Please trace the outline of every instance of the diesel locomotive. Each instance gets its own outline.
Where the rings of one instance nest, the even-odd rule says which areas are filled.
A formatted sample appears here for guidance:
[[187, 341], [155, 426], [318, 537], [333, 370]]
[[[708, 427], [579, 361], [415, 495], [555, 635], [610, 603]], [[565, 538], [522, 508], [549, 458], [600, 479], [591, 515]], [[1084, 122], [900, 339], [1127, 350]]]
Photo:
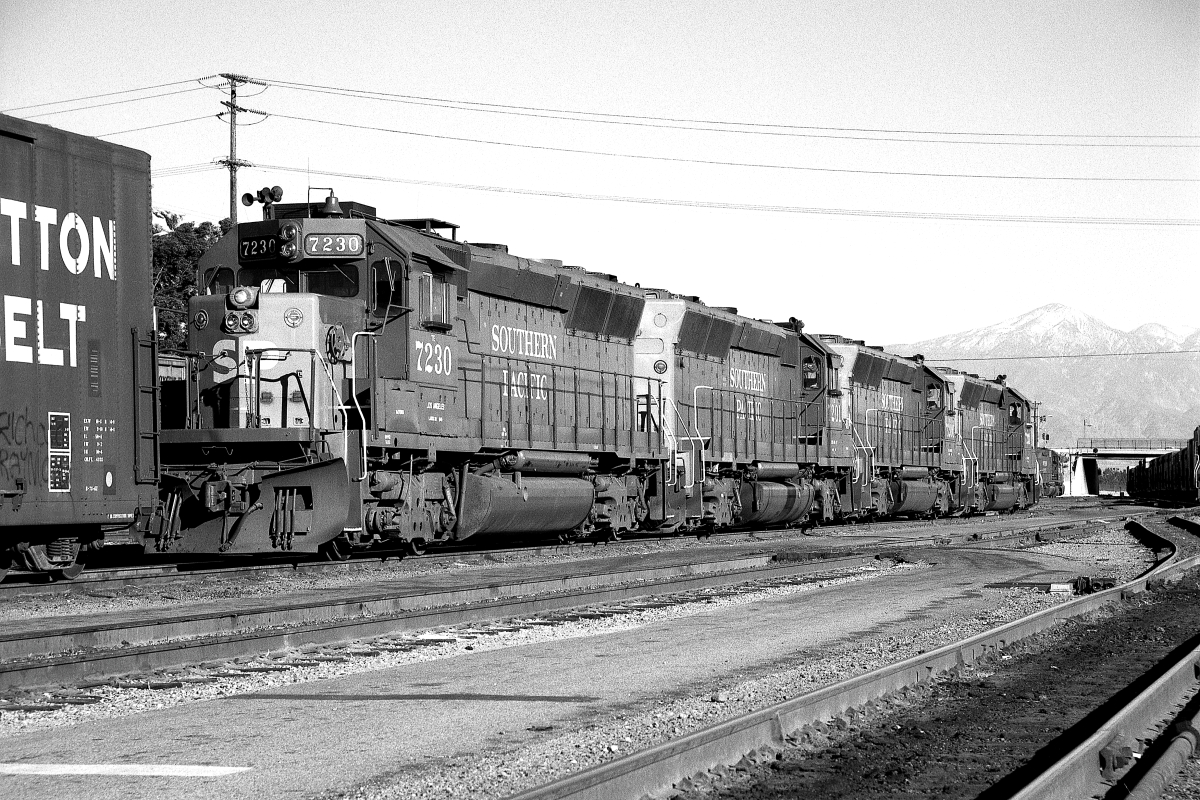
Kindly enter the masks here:
[[167, 476], [159, 551], [265, 552], [321, 548], [335, 559], [372, 544], [389, 543], [419, 552], [430, 543], [521, 531], [615, 538], [638, 530], [693, 531], [739, 526], [802, 525], [848, 519], [1016, 510], [1033, 503], [1034, 453], [1028, 400], [1007, 384], [897, 356], [844, 337], [806, 334], [801, 323], [755, 320], [672, 292], [626, 285], [611, 275], [511, 255], [504, 245], [460, 242], [455, 225], [434, 219], [386, 219], [359, 203], [284, 204], [264, 188], [265, 220], [242, 225], [201, 262], [205, 293], [192, 299], [187, 379], [162, 390], [185, 415], [163, 414], [162, 456]]
[[928, 365], [842, 336], [811, 334], [797, 319], [775, 324], [665, 290], [625, 284], [612, 275], [511, 255], [505, 245], [460, 242], [456, 225], [435, 219], [386, 219], [359, 202], [283, 203], [279, 187], [260, 191], [264, 219], [238, 225], [204, 256], [188, 310], [186, 350], [158, 353], [151, 297], [149, 159], [144, 153], [0, 116], [0, 257], [6, 257], [0, 367], [0, 566], [75, 575], [81, 550], [102, 543], [126, 543], [160, 555], [323, 554], [336, 560], [377, 544], [419, 552], [432, 543], [525, 533], [616, 538], [641, 531], [684, 532], [748, 526], [805, 526], [848, 520], [1017, 510], [1033, 504], [1036, 466], [1029, 401], [1005, 382]]

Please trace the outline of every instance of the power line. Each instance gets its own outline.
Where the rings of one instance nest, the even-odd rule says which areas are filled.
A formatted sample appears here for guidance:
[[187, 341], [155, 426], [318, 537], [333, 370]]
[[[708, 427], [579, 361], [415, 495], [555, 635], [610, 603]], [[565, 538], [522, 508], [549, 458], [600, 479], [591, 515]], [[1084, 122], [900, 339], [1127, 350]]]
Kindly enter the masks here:
[[45, 102], [31, 105], [2, 109], [0, 113], [9, 113], [48, 106], [85, 101], [124, 94], [146, 91], [185, 84], [209, 79], [216, 76], [207, 76], [205, 77], [171, 82], [149, 86], [86, 96], [67, 100]]
[[906, 219], [1031, 223], [1155, 226], [1200, 226], [1200, 219], [1108, 218], [1102, 217], [1045, 217], [990, 214], [953, 214], [949, 213], [825, 208], [750, 204], [707, 201], [601, 195], [502, 187], [389, 177], [276, 165], [256, 164], [259, 169], [311, 174], [352, 179], [519, 195], [682, 207], [765, 212]]
[[[1125, 147], [1197, 148], [1200, 144], [1138, 143], [1124, 141], [1116, 143], [1071, 141], [1065, 142], [978, 141], [950, 139], [924, 139], [851, 136], [847, 133], [885, 134], [895, 136], [962, 136], [1049, 139], [1154, 139], [1171, 140], [1198, 139], [1200, 135], [1070, 134], [988, 132], [814, 126], [679, 118], [501, 104], [335, 87], [289, 81], [267, 80], [269, 84], [288, 89], [456, 110], [593, 123], [623, 125], [665, 129], [811, 138], [827, 138], [865, 141], [1016, 146]], [[834, 136], [833, 131], [845, 132]], [[772, 127], [779, 130], [760, 130]]]
[[1047, 181], [1197, 183], [1200, 178], [1164, 177], [1050, 176], [952, 173], [834, 168], [711, 160], [559, 147], [547, 145], [537, 145], [430, 133], [276, 113], [269, 113], [274, 118], [362, 130], [440, 140], [532, 150], [627, 159], [749, 168], [845, 174], [878, 175], [915, 177]]
[[[925, 362], [940, 363], [996, 361], [1015, 361], [1053, 359], [1094, 358], [1159, 355], [1193, 354], [1200, 353], [1200, 350], [1179, 350], [1175, 351], [1144, 351], [1072, 354], [1009, 356], [957, 358], [925, 358]], [[1199, 220], [1192, 224], [1200, 224]]]
[[219, 118], [221, 114], [211, 114], [208, 115], [152, 125], [136, 128], [100, 134], [95, 134], [96, 138], [103, 137], [114, 136], [129, 133], [177, 125], [207, 119]]
[[54, 115], [129, 103], [198, 91], [210, 87], [198, 86], [185, 89], [133, 98], [112, 101], [62, 110], [45, 112], [26, 116], [26, 119], [34, 119]]
[[152, 178], [172, 177], [216, 169], [224, 169], [224, 166], [215, 162], [202, 162], [200, 163], [167, 167], [151, 171]]

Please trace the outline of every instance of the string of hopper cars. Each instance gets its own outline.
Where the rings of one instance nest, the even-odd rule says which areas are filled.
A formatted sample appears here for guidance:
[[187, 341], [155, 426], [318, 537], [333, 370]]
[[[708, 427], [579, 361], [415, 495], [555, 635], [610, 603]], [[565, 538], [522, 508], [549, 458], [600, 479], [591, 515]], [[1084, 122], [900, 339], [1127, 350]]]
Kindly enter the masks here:
[[1149, 460], [1143, 460], [1126, 471], [1126, 489], [1130, 497], [1194, 505], [1200, 502], [1200, 428], [1197, 428], [1190, 439], [1184, 447]]
[[509, 254], [505, 245], [459, 242], [455, 225], [432, 219], [386, 219], [359, 203], [283, 204], [279, 189], [260, 192], [265, 219], [236, 226], [200, 262], [200, 294], [189, 301], [187, 351], [158, 353], [151, 293], [149, 157], [145, 153], [0, 115], [0, 269], [4, 269], [0, 369], [0, 572], [12, 567], [73, 577], [81, 567], [80, 552], [114, 542], [166, 554], [318, 553], [337, 559], [379, 543], [419, 551], [429, 544], [516, 533], [617, 537], [642, 531], [679, 532], [753, 526], [805, 526], [844, 520], [1016, 510], [1036, 502], [1036, 461], [1029, 400], [1005, 382], [929, 365], [842, 336], [810, 334], [795, 320], [779, 325], [673, 292], [624, 284], [613, 276]]

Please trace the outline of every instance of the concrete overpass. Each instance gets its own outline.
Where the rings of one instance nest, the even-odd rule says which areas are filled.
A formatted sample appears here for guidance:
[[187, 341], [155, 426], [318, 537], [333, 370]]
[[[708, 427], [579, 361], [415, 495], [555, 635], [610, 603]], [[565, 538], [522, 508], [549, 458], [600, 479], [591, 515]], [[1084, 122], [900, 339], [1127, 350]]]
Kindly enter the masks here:
[[1099, 460], [1131, 460], [1150, 459], [1183, 448], [1190, 439], [1131, 439], [1078, 439], [1075, 447], [1067, 449], [1069, 469], [1064, 478], [1064, 489], [1067, 496], [1095, 495], [1099, 493]]

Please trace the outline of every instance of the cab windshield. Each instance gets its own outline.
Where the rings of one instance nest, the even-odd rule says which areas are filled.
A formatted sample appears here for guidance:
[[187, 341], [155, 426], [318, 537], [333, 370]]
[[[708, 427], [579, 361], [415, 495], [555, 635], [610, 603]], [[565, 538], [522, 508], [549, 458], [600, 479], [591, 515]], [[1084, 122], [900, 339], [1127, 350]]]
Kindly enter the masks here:
[[257, 287], [268, 293], [288, 293], [305, 292], [340, 297], [355, 297], [358, 293], [358, 272], [351, 266], [329, 263], [301, 269], [282, 269], [274, 267], [243, 267], [238, 275], [240, 285]]

